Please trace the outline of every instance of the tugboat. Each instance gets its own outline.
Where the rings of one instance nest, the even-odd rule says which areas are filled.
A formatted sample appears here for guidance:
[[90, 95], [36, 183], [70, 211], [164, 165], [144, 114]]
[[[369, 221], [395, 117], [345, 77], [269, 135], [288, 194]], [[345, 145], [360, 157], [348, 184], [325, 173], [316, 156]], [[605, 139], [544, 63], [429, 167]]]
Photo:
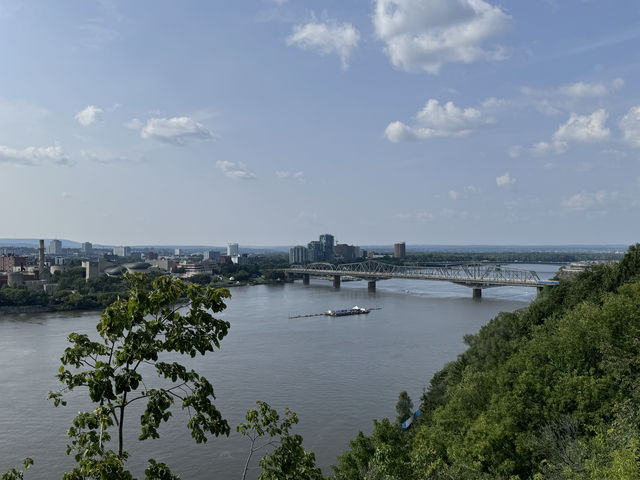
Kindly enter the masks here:
[[335, 310], [328, 310], [325, 315], [335, 317], [347, 316], [351, 315], [366, 314], [370, 313], [370, 310], [362, 307], [355, 306], [351, 309]]

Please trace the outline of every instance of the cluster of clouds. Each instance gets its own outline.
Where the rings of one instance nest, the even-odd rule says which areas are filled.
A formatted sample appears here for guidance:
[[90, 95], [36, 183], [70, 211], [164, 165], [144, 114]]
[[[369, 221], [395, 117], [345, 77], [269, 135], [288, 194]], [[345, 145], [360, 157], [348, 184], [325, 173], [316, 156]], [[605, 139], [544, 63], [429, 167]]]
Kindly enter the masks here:
[[[627, 112], [617, 123], [621, 136], [617, 139], [612, 135], [612, 130], [606, 125], [610, 115], [604, 108], [600, 108], [589, 114], [581, 115], [571, 111], [568, 119], [558, 127], [549, 141], [543, 141], [533, 144], [529, 152], [535, 156], [543, 156], [551, 153], [560, 154], [565, 152], [571, 143], [594, 144], [611, 140], [620, 140], [632, 148], [640, 148], [640, 106], [632, 106]], [[510, 150], [511, 156], [522, 151], [516, 146]]]
[[23, 149], [16, 149], [4, 145], [0, 145], [0, 164], [8, 164], [20, 166], [33, 166], [50, 164], [57, 165], [69, 165], [71, 161], [69, 157], [59, 144], [55, 144], [47, 147], [40, 147], [30, 146]]
[[[510, 27], [512, 19], [498, 7], [482, 0], [376, 0], [372, 18], [376, 37], [385, 44], [383, 49], [393, 66], [406, 72], [424, 72], [437, 75], [445, 64], [457, 62], [470, 63], [479, 60], [503, 60], [508, 56], [505, 48], [498, 44], [487, 44]], [[347, 68], [349, 60], [357, 48], [361, 34], [352, 24], [329, 19], [322, 21], [312, 18], [310, 22], [295, 25], [286, 44], [325, 55], [334, 54], [339, 57], [343, 68]]]
[[450, 101], [442, 105], [435, 99], [429, 99], [423, 108], [415, 117], [415, 122], [412, 126], [399, 121], [394, 121], [385, 128], [385, 136], [392, 142], [398, 142], [410, 140], [424, 140], [436, 137], [457, 137], [467, 135], [482, 126], [493, 121], [476, 108], [461, 108], [456, 106]]
[[342, 68], [347, 69], [350, 58], [357, 47], [360, 39], [360, 35], [357, 29], [351, 23], [339, 23], [334, 20], [329, 20], [325, 22], [320, 22], [315, 21], [300, 25], [295, 25], [291, 34], [286, 41], [289, 46], [293, 45], [305, 50], [314, 51], [322, 55], [327, 55], [334, 54], [340, 57]]

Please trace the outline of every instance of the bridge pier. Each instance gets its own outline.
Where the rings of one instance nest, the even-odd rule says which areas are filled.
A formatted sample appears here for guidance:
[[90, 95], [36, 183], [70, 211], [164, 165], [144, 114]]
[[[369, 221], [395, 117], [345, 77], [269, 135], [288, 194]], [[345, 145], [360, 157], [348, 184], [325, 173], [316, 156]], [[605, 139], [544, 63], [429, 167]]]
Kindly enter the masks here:
[[473, 291], [472, 298], [475, 299], [481, 299], [482, 295], [482, 288], [475, 288], [474, 286]]
[[287, 275], [287, 281], [290, 282], [294, 282], [295, 278], [295, 274], [294, 273], [288, 272]]
[[309, 285], [310, 283], [310, 275], [308, 274], [303, 274], [302, 277], [303, 281], [303, 285]]
[[333, 287], [339, 290], [341, 281], [339, 275], [334, 275], [333, 278]]
[[537, 291], [537, 296], [539, 297], [542, 293], [544, 289], [544, 286], [538, 286], [536, 287]]
[[376, 281], [374, 280], [370, 281], [368, 281], [368, 291], [373, 292], [377, 291], [376, 290]]

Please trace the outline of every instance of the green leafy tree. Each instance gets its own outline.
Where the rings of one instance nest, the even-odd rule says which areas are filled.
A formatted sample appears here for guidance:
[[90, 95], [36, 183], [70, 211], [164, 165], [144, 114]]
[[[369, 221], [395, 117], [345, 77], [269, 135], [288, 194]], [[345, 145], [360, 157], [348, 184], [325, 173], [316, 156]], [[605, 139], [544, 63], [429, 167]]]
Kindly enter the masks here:
[[296, 414], [288, 409], [285, 412], [285, 418], [281, 420], [277, 411], [265, 402], [257, 401], [258, 408], [249, 410], [245, 417], [247, 422], [237, 426], [237, 431], [249, 439], [250, 445], [249, 451], [243, 472], [242, 479], [245, 480], [252, 456], [256, 452], [276, 445], [281, 436], [289, 436], [289, 430], [293, 425], [298, 423], [298, 419]]
[[[143, 274], [126, 276], [130, 286], [128, 299], [119, 299], [106, 309], [97, 324], [98, 341], [92, 340], [88, 335], [73, 333], [68, 336], [71, 346], [65, 349], [58, 377], [65, 389], [48, 394], [56, 406], [64, 405], [63, 392], [86, 387], [90, 398], [97, 406], [92, 412], [79, 412], [68, 432], [70, 442], [66, 453], [73, 454], [78, 466], [65, 475], [64, 479], [129, 479], [134, 477], [124, 468], [129, 455], [125, 448], [124, 430], [127, 409], [134, 403], [145, 402], [146, 407], [140, 419], [140, 440], [159, 437], [159, 426], [170, 418], [172, 405], [178, 400], [189, 413], [188, 428], [197, 443], [205, 442], [208, 435], [229, 435], [230, 427], [213, 403], [215, 398], [212, 384], [204, 377], [177, 362], [160, 361], [159, 357], [167, 358], [167, 354], [196, 356], [205, 354], [219, 347], [229, 328], [229, 323], [215, 318], [212, 314], [225, 309], [224, 298], [230, 297], [228, 290], [207, 288], [194, 284], [186, 284], [170, 277], [159, 277], [148, 287]], [[148, 479], [174, 479], [166, 465], [151, 460], [146, 473]], [[154, 375], [148, 375], [150, 366], [160, 378], [161, 386], [152, 386]], [[108, 448], [112, 429], [116, 432], [115, 451]]]
[[297, 434], [295, 435], [283, 435], [277, 447], [271, 452], [264, 455], [259, 464], [263, 471], [258, 480], [324, 480], [321, 471], [315, 464], [315, 456], [313, 452], [307, 452], [302, 445], [303, 438]]
[[31, 458], [25, 458], [23, 462], [23, 466], [24, 470], [17, 470], [16, 468], [12, 468], [7, 471], [0, 476], [0, 480], [23, 480], [24, 476], [24, 472], [32, 466], [34, 462]]
[[413, 403], [411, 399], [406, 391], [402, 391], [399, 395], [398, 401], [396, 405], [396, 411], [397, 415], [396, 420], [398, 424], [401, 424], [411, 417], [413, 414]]

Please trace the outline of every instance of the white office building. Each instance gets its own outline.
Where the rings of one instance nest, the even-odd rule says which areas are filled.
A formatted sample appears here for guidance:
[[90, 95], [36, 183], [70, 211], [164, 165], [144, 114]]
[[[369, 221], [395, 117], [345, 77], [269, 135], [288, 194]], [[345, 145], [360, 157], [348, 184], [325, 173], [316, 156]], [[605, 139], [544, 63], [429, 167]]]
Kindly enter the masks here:
[[229, 243], [227, 247], [227, 255], [232, 257], [240, 255], [239, 254], [239, 244], [237, 243]]

